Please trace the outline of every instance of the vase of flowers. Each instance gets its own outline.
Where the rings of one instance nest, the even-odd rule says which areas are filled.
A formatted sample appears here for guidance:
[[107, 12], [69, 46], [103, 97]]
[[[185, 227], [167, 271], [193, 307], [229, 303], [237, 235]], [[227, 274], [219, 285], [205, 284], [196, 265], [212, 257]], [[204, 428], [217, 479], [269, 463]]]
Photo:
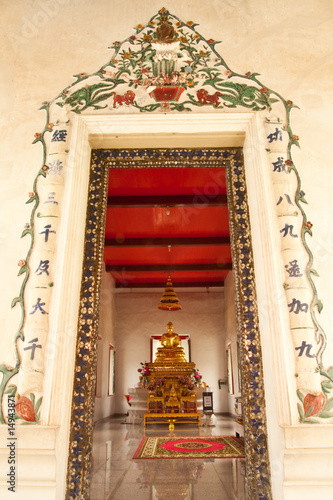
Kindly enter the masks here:
[[195, 386], [200, 386], [202, 381], [202, 375], [200, 374], [198, 369], [193, 369], [193, 373], [192, 376]]
[[161, 377], [157, 377], [159, 378], [156, 378], [151, 382], [147, 385], [147, 389], [154, 395], [158, 397], [162, 396], [163, 392], [162, 393], [162, 388], [165, 382], [165, 379]]
[[181, 376], [183, 377], [178, 377], [178, 384], [181, 386], [182, 390], [182, 396], [187, 396], [189, 392], [191, 394], [193, 391], [195, 387], [194, 381], [193, 381], [191, 377]]
[[149, 94], [150, 97], [152, 97], [158, 102], [178, 101], [180, 97], [180, 96], [184, 90], [184, 88], [179, 86], [164, 86], [160, 87], [155, 87]]
[[143, 363], [141, 361], [141, 368], [137, 369], [140, 374], [140, 382], [142, 383], [143, 387], [147, 387], [146, 386], [149, 381], [149, 373], [150, 375], [149, 365], [147, 362]]

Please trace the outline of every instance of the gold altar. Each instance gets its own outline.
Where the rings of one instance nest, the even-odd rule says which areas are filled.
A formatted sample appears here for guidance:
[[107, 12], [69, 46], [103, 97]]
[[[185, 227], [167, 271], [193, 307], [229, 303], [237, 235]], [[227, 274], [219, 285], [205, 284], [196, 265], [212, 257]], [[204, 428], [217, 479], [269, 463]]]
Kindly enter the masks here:
[[196, 394], [194, 388], [193, 374], [195, 370], [195, 363], [191, 363], [186, 361], [184, 352], [178, 334], [173, 332], [173, 325], [170, 321], [167, 325], [167, 333], [163, 334], [161, 340], [161, 347], [158, 346], [155, 363], [148, 363], [149, 371], [149, 383], [147, 386], [149, 392], [147, 404], [147, 411], [144, 416], [144, 425], [151, 423], [169, 423], [169, 430], [173, 430], [175, 422], [190, 423], [197, 423], [200, 427], [201, 421], [200, 414], [197, 410]]

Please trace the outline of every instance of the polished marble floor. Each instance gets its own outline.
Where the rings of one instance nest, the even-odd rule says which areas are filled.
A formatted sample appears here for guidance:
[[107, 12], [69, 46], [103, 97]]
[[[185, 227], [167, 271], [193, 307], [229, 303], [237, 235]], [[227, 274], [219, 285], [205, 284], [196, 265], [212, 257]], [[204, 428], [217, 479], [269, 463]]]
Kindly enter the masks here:
[[[132, 458], [144, 435], [160, 436], [169, 435], [168, 428], [161, 425], [151, 425], [145, 430], [142, 424], [124, 424], [124, 417], [116, 417], [97, 424], [94, 431], [93, 450], [93, 466], [91, 483], [90, 500], [245, 500], [244, 485], [244, 473], [245, 465], [243, 459], [137, 459]], [[233, 422], [226, 417], [216, 416], [216, 427], [189, 427], [185, 424], [179, 424], [172, 434], [177, 436], [234, 435]]]

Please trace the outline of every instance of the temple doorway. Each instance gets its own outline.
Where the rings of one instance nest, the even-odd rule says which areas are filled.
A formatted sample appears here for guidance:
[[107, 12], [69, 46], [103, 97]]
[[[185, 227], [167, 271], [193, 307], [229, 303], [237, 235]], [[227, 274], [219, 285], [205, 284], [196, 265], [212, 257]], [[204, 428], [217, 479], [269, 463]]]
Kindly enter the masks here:
[[[104, 253], [103, 258], [105, 266], [102, 277], [101, 305], [97, 368], [98, 397], [95, 402], [95, 420], [102, 416], [101, 410], [103, 395], [101, 387], [103, 352], [108, 350], [108, 333], [105, 329], [108, 313], [102, 310], [107, 307], [109, 295], [106, 286], [111, 275], [115, 283], [114, 295], [115, 333], [109, 339], [115, 347], [117, 361], [116, 372], [115, 412], [125, 414], [128, 407], [123, 396], [130, 390], [133, 400], [144, 391], [134, 388], [139, 380], [140, 361], [151, 361], [154, 354], [150, 345], [151, 337], [164, 333], [168, 320], [173, 322], [179, 334], [186, 334], [191, 340], [191, 350], [188, 354], [199, 368], [205, 382], [214, 387], [214, 409], [216, 413], [235, 414], [235, 403], [241, 404], [237, 351], [237, 335], [235, 321], [235, 307], [233, 307], [234, 325], [225, 324], [224, 286], [228, 286], [228, 303], [232, 301], [232, 263], [226, 185], [226, 168], [232, 159], [242, 159], [241, 148], [228, 149], [180, 149], [95, 152], [96, 156], [109, 154], [110, 162]], [[178, 498], [180, 484], [186, 498], [192, 498], [192, 493], [202, 486], [198, 469], [205, 478], [211, 465], [201, 461], [186, 465], [184, 469], [178, 464], [176, 481], [173, 468], [168, 469], [172, 481], [167, 490], [170, 497]], [[142, 406], [147, 406], [147, 400], [132, 403], [140, 409], [128, 408], [129, 417], [121, 419], [127, 431], [123, 437], [128, 447], [140, 442], [143, 434], [168, 434], [167, 426], [143, 429]], [[206, 492], [211, 494], [215, 488], [226, 488], [229, 493], [234, 490], [241, 499], [244, 489], [245, 461], [231, 460], [217, 465], [216, 477], [228, 476], [230, 480], [224, 487], [220, 479]], [[128, 484], [131, 467], [123, 454], [120, 459], [128, 475], [116, 486], [106, 481], [113, 473], [116, 477], [119, 472], [113, 461], [114, 450], [109, 455], [96, 480], [96, 471], [92, 477], [91, 495], [97, 494], [101, 483], [95, 483], [105, 471], [105, 493], [119, 494]], [[197, 426], [176, 425], [175, 432], [202, 436], [216, 434], [235, 435], [235, 422], [230, 418], [218, 416], [213, 418], [214, 428], [206, 426], [198, 430]], [[151, 460], [142, 470], [136, 462], [138, 480], [153, 498], [162, 498], [160, 489], [167, 487]], [[156, 309], [169, 275], [183, 308], [175, 312]], [[99, 467], [101, 456], [106, 445], [101, 443], [102, 429], [113, 429], [111, 423], [103, 422], [96, 428], [93, 457], [93, 468]], [[227, 378], [227, 352], [229, 363], [233, 358], [233, 365]], [[244, 435], [240, 416], [237, 431]], [[113, 420], [114, 429], [119, 423], [119, 417]], [[114, 436], [110, 441], [114, 447]], [[124, 433], [124, 427], [117, 431]], [[196, 393], [201, 394], [199, 386]]]
[[[260, 343], [257, 334], [258, 324], [255, 320], [255, 296], [254, 275], [247, 204], [246, 197], [246, 188], [241, 150], [237, 147], [233, 152], [225, 151], [225, 159], [221, 153], [218, 161], [225, 163], [226, 171], [230, 224], [231, 244], [234, 260], [234, 268], [236, 291], [236, 304], [238, 323], [238, 330], [243, 340], [240, 344], [240, 361], [242, 378], [249, 379], [249, 358], [244, 355], [244, 349], [248, 349], [248, 343], [244, 341], [248, 332], [252, 339], [252, 349], [255, 344], [257, 353], [260, 348]], [[82, 310], [80, 314], [81, 318], [86, 317], [86, 302], [94, 303], [99, 300], [99, 286], [98, 281], [102, 266], [102, 252], [104, 247], [103, 228], [107, 203], [108, 179], [108, 171], [113, 161], [109, 151], [102, 151], [93, 153], [91, 168], [86, 232], [84, 277], [82, 281], [81, 298]], [[248, 492], [254, 485], [251, 476], [254, 472], [253, 467], [258, 460], [262, 460], [263, 453], [267, 453], [266, 443], [261, 443], [261, 457], [254, 457], [250, 450], [250, 440], [256, 441], [256, 434], [252, 433], [252, 425], [251, 420], [244, 419], [247, 456], [247, 486]], [[260, 365], [261, 359], [258, 355], [255, 360], [251, 360], [251, 374], [257, 379], [261, 374]], [[95, 387], [90, 383], [88, 388], [90, 396], [90, 417], [88, 424], [92, 430], [92, 416], [91, 411], [95, 394]], [[265, 426], [265, 416], [263, 411], [255, 422], [256, 426]], [[243, 408], [248, 404], [248, 387], [243, 388]], [[91, 367], [95, 368], [96, 358], [96, 338]], [[97, 254], [99, 263], [98, 268], [90, 265], [96, 261]], [[213, 150], [207, 150], [206, 155], [210, 155]], [[85, 466], [90, 467], [88, 459]], [[74, 404], [72, 413], [76, 413]], [[87, 489], [89, 483], [85, 481]], [[83, 327], [83, 336], [86, 334]], [[215, 191], [214, 196], [219, 196]], [[83, 325], [88, 322], [82, 321]], [[217, 162], [214, 156], [213, 161]]]
[[[247, 479], [246, 487], [249, 496], [255, 498], [263, 492], [271, 499], [270, 469], [268, 452], [265, 399], [257, 301], [257, 292], [261, 301], [272, 293], [263, 281], [263, 266], [257, 268], [260, 284], [258, 289], [255, 284], [251, 234], [254, 234], [256, 262], [260, 254], [259, 247], [269, 212], [258, 212], [259, 193], [266, 194], [262, 190], [262, 180], [268, 176], [261, 146], [261, 126], [254, 113], [242, 114], [202, 114], [199, 121], [188, 115], [166, 116], [143, 117], [139, 116], [121, 116], [110, 121], [109, 117], [79, 117], [75, 130], [77, 147], [74, 153], [75, 171], [80, 173], [79, 181], [73, 185], [73, 196], [79, 197], [81, 192], [88, 187], [88, 193], [78, 327], [72, 409], [71, 415], [66, 499], [79, 493], [85, 498], [89, 496], [89, 475], [91, 464], [93, 413], [95, 394], [96, 345], [98, 340], [98, 308], [104, 245], [104, 229], [107, 198], [109, 167], [107, 156], [98, 158], [91, 156], [91, 145], [96, 148], [157, 147], [198, 147], [201, 143], [205, 148], [228, 147], [228, 143], [236, 147], [244, 145], [245, 164], [238, 161], [232, 162], [227, 170], [227, 191], [230, 219], [230, 236], [233, 255], [237, 318], [241, 364], [244, 425], [246, 447]], [[251, 230], [247, 192], [249, 188], [251, 214], [255, 214], [258, 224]], [[249, 178], [245, 180], [245, 165]], [[186, 134], [189, 124], [191, 132]]]
[[[237, 363], [237, 339], [235, 327], [233, 340], [229, 337], [229, 350], [233, 344], [234, 365], [230, 383], [227, 382], [226, 357], [227, 340], [224, 313], [223, 289], [227, 281], [230, 288], [232, 267], [226, 187], [225, 164], [232, 153], [240, 155], [240, 150], [224, 150], [194, 150], [138, 151], [135, 155], [137, 167], [126, 168], [125, 151], [111, 151], [112, 156], [120, 159], [118, 167], [109, 169], [108, 198], [104, 252], [105, 273], [102, 275], [101, 307], [107, 307], [102, 300], [108, 296], [103, 287], [103, 278], [109, 283], [108, 273], [112, 275], [115, 282], [115, 340], [111, 339], [116, 349], [116, 377], [118, 384], [115, 396], [120, 413], [127, 413], [123, 395], [130, 389], [133, 398], [145, 391], [134, 387], [139, 380], [140, 361], [150, 361], [154, 353], [150, 345], [151, 337], [164, 333], [168, 320], [173, 322], [179, 334], [187, 334], [191, 341], [191, 350], [188, 354], [200, 369], [204, 381], [214, 380], [214, 403], [216, 412], [235, 413], [228, 406], [240, 399]], [[129, 417], [116, 417], [109, 421], [100, 422], [96, 428], [93, 446], [93, 473], [90, 493], [93, 500], [103, 490], [104, 495], [120, 495], [126, 491], [131, 495], [144, 494], [143, 498], [195, 498], [204, 491], [211, 499], [235, 495], [244, 499], [245, 460], [227, 459], [208, 463], [204, 460], [181, 460], [164, 462], [163, 471], [158, 461], [130, 461], [144, 434], [168, 436], [168, 425], [143, 427], [142, 406], [147, 406], [147, 400], [134, 403], [139, 409], [128, 408]], [[214, 420], [214, 427], [176, 424], [175, 435], [207, 436], [216, 435], [234, 435], [235, 425], [233, 419], [218, 415]], [[182, 307], [181, 311], [162, 311], [157, 308], [169, 274]], [[155, 154], [158, 158], [153, 161], [164, 166], [149, 167], [141, 159], [149, 152], [149, 164]], [[101, 310], [99, 334], [104, 338], [104, 317]], [[103, 348], [99, 345], [98, 371]], [[205, 483], [208, 475], [215, 477], [210, 484]], [[140, 161], [146, 165], [140, 168]], [[100, 407], [100, 397], [96, 402]]]

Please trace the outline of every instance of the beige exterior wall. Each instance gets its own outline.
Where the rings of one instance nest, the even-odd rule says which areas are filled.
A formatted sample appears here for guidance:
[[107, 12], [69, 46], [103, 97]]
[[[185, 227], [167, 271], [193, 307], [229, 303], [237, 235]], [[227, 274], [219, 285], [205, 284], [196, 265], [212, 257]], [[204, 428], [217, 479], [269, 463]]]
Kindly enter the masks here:
[[[44, 113], [38, 110], [42, 102], [51, 100], [66, 86], [72, 82], [72, 75], [81, 72], [94, 72], [110, 58], [111, 53], [107, 48], [114, 40], [122, 40], [132, 34], [132, 27], [149, 20], [163, 5], [154, 0], [144, 2], [99, 0], [92, 2], [80, 0], [31, 1], [18, 0], [12, 3], [2, 2], [1, 31], [2, 35], [0, 120], [1, 126], [0, 194], [1, 198], [0, 255], [1, 284], [0, 289], [0, 315], [2, 327], [0, 363], [14, 364], [12, 341], [20, 320], [20, 310], [10, 308], [11, 300], [18, 294], [22, 279], [17, 276], [19, 260], [25, 258], [29, 242], [19, 237], [30, 216], [31, 208], [25, 204], [35, 176], [41, 165], [41, 146], [32, 144], [35, 135], [44, 125]], [[191, 20], [200, 24], [198, 29], [204, 36], [224, 41], [217, 49], [230, 66], [241, 73], [257, 71], [266, 85], [301, 107], [292, 112], [293, 131], [300, 137], [301, 150], [293, 149], [293, 159], [300, 173], [307, 200], [306, 213], [313, 226], [313, 238], [308, 241], [314, 256], [314, 267], [321, 277], [314, 280], [324, 306], [319, 320], [329, 339], [329, 346], [324, 357], [325, 366], [332, 365], [333, 351], [331, 301], [333, 289], [333, 232], [331, 217], [333, 210], [330, 131], [333, 124], [332, 47], [332, 23], [333, 7], [330, 1], [251, 1], [201, 2], [194, 0], [164, 6], [184, 21]], [[329, 477], [317, 464], [311, 485], [305, 484], [304, 473], [296, 467], [298, 458], [292, 447], [301, 449], [306, 440], [321, 449], [329, 439], [332, 426], [321, 426], [322, 444], [316, 445], [317, 432], [312, 426], [300, 440], [294, 439], [293, 429], [288, 428], [286, 460], [280, 452], [273, 453], [274, 500], [282, 499], [282, 472], [284, 459], [287, 468], [283, 499], [310, 498], [317, 472], [324, 472], [322, 495], [316, 485], [316, 496], [322, 499], [331, 498]], [[65, 423], [70, 415], [65, 407], [55, 424], [61, 427], [57, 435], [52, 427], [49, 448], [57, 455], [57, 498], [63, 498], [64, 470], [61, 465], [66, 459], [68, 432]], [[51, 488], [47, 498], [55, 498], [55, 465], [52, 461], [52, 472], [22, 487], [16, 498], [28, 498], [27, 491], [36, 499], [46, 497], [41, 487]], [[271, 376], [274, 354], [268, 344], [264, 366], [269, 399], [277, 401]], [[269, 305], [262, 300], [258, 306], [263, 326], [268, 321]], [[72, 379], [59, 380], [57, 391], [71, 388]], [[8, 498], [5, 483], [1, 476], [1, 498]], [[78, 307], [74, 300], [68, 297], [69, 307]], [[22, 435], [22, 441], [29, 450], [29, 440]], [[282, 300], [278, 291], [275, 295], [277, 304]], [[273, 403], [268, 411], [277, 414]], [[307, 455], [312, 462], [311, 447]], [[192, 351], [194, 361], [202, 368]], [[327, 456], [316, 451], [327, 462]]]

